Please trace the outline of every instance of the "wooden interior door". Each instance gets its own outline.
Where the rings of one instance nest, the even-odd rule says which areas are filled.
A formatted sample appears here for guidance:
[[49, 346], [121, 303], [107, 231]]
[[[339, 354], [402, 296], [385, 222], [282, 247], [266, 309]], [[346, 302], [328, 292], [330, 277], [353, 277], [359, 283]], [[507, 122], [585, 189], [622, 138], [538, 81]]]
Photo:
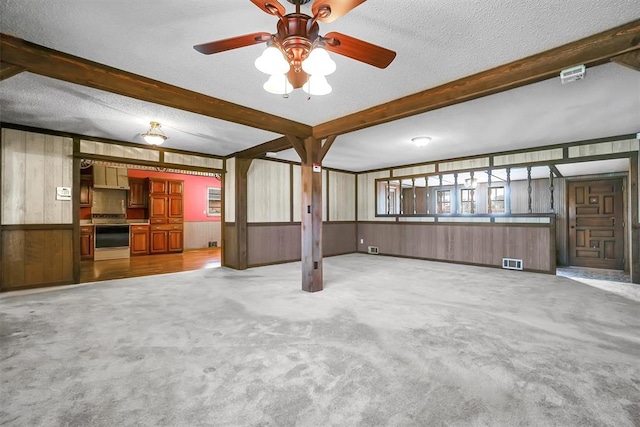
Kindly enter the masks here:
[[569, 194], [569, 263], [573, 266], [614, 269], [624, 269], [624, 223], [622, 179], [604, 179], [606, 180], [570, 182], [568, 186]]

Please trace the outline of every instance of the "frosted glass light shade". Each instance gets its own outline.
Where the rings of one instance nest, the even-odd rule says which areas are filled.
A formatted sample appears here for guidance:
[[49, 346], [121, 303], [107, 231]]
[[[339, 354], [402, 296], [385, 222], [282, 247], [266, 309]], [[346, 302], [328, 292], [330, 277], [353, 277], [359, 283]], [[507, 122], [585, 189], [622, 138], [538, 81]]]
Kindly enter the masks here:
[[163, 143], [168, 137], [162, 132], [160, 123], [153, 121], [150, 124], [150, 129], [146, 132], [141, 135], [146, 142], [151, 145], [159, 145]]
[[310, 53], [306, 59], [302, 63], [302, 68], [307, 74], [314, 75], [324, 76], [332, 74], [336, 69], [336, 64], [330, 57], [328, 53], [324, 48], [316, 47]]
[[270, 46], [263, 52], [261, 56], [256, 59], [255, 65], [258, 70], [266, 74], [273, 75], [281, 75], [287, 73], [290, 68], [290, 64], [285, 59], [281, 51], [277, 48], [273, 46]]
[[332, 88], [325, 77], [321, 75], [310, 75], [306, 83], [302, 87], [305, 92], [311, 95], [324, 95], [329, 94], [332, 90]]
[[410, 140], [418, 147], [424, 147], [428, 145], [432, 138], [424, 136], [419, 136], [421, 137], [415, 137]]
[[273, 94], [283, 95], [288, 94], [292, 92], [294, 88], [288, 80], [286, 74], [281, 74], [277, 75], [272, 75], [269, 79], [263, 86], [266, 91]]

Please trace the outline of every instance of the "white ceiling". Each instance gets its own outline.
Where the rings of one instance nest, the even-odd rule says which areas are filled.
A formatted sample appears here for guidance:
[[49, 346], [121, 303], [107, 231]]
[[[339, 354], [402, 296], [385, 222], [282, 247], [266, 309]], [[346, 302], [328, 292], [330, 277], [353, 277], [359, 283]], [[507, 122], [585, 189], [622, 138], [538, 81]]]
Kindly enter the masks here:
[[[48, 47], [302, 123], [315, 125], [558, 46], [639, 18], [640, 4], [637, 0], [499, 0], [489, 1], [467, 0], [369, 0], [331, 24], [320, 24], [321, 35], [334, 30], [395, 50], [399, 54], [387, 69], [381, 70], [332, 53], [339, 69], [328, 78], [334, 89], [330, 95], [308, 99], [299, 89], [287, 99], [266, 93], [261, 87], [266, 78], [252, 65], [265, 46], [258, 45], [208, 56], [193, 51], [192, 45], [259, 31], [275, 31], [276, 18], [266, 14], [248, 0], [193, 0], [186, 2], [163, 0], [27, 0], [0, 0], [1, 31]], [[563, 86], [555, 79], [337, 137], [325, 160], [325, 166], [355, 171], [505, 150], [640, 132], [640, 73], [614, 64], [588, 69], [586, 80]], [[275, 138], [280, 135], [24, 73], [0, 82], [2, 121], [140, 143], [139, 133], [145, 131], [150, 120], [159, 120], [168, 136], [167, 147], [220, 155], [226, 155]], [[418, 150], [407, 141], [417, 134], [434, 137], [429, 147]], [[293, 152], [283, 152], [277, 157], [298, 160]], [[281, 0], [290, 12], [294, 7]]]

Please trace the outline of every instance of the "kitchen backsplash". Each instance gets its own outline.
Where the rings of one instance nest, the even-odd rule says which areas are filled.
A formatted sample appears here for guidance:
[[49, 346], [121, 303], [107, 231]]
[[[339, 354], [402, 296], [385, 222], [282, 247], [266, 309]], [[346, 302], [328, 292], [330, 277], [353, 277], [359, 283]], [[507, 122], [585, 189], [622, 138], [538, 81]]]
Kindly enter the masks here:
[[126, 198], [127, 194], [126, 190], [102, 189], [93, 188], [93, 193], [92, 214], [111, 213], [122, 214], [126, 214]]

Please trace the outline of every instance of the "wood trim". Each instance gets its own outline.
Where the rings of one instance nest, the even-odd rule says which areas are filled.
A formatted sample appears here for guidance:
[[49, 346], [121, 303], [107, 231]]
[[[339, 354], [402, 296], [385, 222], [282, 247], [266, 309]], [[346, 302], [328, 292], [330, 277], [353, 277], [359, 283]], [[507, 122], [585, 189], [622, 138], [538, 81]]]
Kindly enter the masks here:
[[631, 282], [640, 285], [640, 207], [639, 206], [640, 202], [638, 193], [639, 189], [638, 175], [640, 166], [638, 153], [634, 153], [630, 158], [630, 168], [628, 182], [630, 193], [630, 217], [631, 227], [630, 262]]
[[557, 168], [558, 167], [554, 164], [550, 164], [549, 167], [555, 176], [559, 178], [563, 178], [564, 177]]
[[[221, 217], [220, 215], [221, 240], [220, 245], [223, 246], [226, 238], [225, 227], [224, 221], [226, 213], [226, 195], [225, 193], [226, 185], [225, 185], [227, 177], [226, 170], [227, 170], [226, 159], [222, 159], [223, 161], [223, 167], [224, 171], [221, 175], [220, 181], [221, 185]], [[220, 252], [221, 260], [221, 266], [225, 266], [225, 260], [226, 256], [224, 246]]]
[[191, 91], [75, 56], [61, 52], [2, 33], [0, 37], [0, 46], [3, 61], [33, 73], [149, 102], [235, 123], [282, 134], [289, 134], [305, 137], [311, 134], [312, 130], [310, 126], [219, 99]]
[[639, 49], [611, 58], [611, 61], [623, 66], [630, 68], [637, 71], [640, 71], [640, 49]]
[[640, 18], [624, 25], [516, 61], [439, 86], [352, 114], [313, 127], [313, 136], [319, 139], [333, 134], [342, 134], [445, 107], [533, 83], [556, 76], [564, 69], [581, 64], [590, 66], [638, 48], [640, 41]]
[[25, 71], [25, 69], [21, 67], [1, 61], [0, 62], [0, 81], [2, 81]]
[[[10, 224], [8, 225], [2, 225], [0, 228], [4, 231], [34, 230], [74, 230], [74, 224]], [[78, 230], [79, 233], [79, 227]]]
[[524, 227], [549, 228], [555, 222], [545, 223], [506, 223], [484, 222], [430, 222], [414, 221], [416, 222], [408, 221], [358, 221], [359, 224], [386, 225], [392, 224], [397, 225], [422, 226], [458, 226], [467, 227], [471, 226], [490, 227]]
[[247, 175], [253, 159], [236, 158], [235, 171], [235, 220], [236, 236], [237, 240], [236, 245], [236, 268], [242, 270], [247, 269], [248, 257], [247, 213], [248, 209], [247, 187], [248, 183]]
[[73, 160], [72, 195], [73, 210], [72, 214], [73, 228], [73, 279], [74, 283], [80, 283], [80, 267], [81, 255], [80, 216], [80, 164], [81, 160], [74, 155], [80, 151], [80, 139], [76, 137], [73, 140], [73, 152], [74, 156]]
[[13, 287], [8, 289], [0, 289], [0, 292], [9, 292], [25, 290], [31, 289], [42, 288], [48, 288], [62, 286], [77, 284], [79, 282], [69, 281], [57, 281], [59, 282], [54, 282], [39, 284], [28, 285], [22, 286]]
[[224, 174], [225, 172], [224, 167], [221, 169], [194, 166], [170, 163], [166, 163], [162, 161], [163, 152], [160, 152], [161, 157], [159, 162], [111, 156], [85, 153], [80, 153], [74, 154], [74, 158], [101, 161], [134, 165], [149, 166], [156, 168], [162, 168], [175, 169], [189, 171], [193, 171]]
[[2, 228], [3, 196], [4, 188], [2, 168], [3, 168], [3, 149], [4, 145], [2, 139], [2, 130], [0, 127], [0, 291], [2, 291], [4, 282], [3, 276], [4, 278], [3, 266], [4, 262], [3, 255], [3, 243]]

